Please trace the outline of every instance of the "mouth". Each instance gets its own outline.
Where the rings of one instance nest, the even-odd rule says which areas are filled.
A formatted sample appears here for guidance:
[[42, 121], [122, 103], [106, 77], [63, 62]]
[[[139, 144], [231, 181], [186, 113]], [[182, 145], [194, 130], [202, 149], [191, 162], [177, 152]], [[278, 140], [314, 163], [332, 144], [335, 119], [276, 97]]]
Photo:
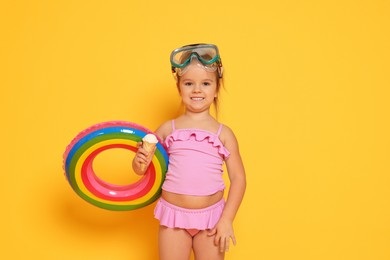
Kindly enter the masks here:
[[202, 101], [205, 99], [201, 97], [191, 97], [191, 100], [196, 101]]

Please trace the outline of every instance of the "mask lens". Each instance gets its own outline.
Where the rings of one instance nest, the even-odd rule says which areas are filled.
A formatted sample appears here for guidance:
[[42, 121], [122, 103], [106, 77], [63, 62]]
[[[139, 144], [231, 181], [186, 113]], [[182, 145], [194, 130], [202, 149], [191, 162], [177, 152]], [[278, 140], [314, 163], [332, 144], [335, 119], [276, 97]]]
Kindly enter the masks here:
[[200, 48], [196, 50], [196, 52], [201, 60], [202, 62], [206, 63], [215, 62], [215, 57], [216, 59], [217, 54], [216, 50], [213, 48]]
[[189, 51], [181, 51], [176, 53], [175, 53], [172, 59], [174, 65], [178, 65], [178, 67], [186, 66], [189, 63], [191, 54], [193, 52]]

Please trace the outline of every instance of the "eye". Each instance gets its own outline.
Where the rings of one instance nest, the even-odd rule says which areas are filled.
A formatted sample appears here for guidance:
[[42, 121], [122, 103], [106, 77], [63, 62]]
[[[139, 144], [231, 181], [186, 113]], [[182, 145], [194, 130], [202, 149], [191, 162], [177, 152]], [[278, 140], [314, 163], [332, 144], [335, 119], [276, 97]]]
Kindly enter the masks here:
[[210, 86], [212, 84], [209, 82], [204, 82], [203, 85], [206, 86]]
[[192, 82], [186, 82], [185, 81], [184, 86], [192, 86]]

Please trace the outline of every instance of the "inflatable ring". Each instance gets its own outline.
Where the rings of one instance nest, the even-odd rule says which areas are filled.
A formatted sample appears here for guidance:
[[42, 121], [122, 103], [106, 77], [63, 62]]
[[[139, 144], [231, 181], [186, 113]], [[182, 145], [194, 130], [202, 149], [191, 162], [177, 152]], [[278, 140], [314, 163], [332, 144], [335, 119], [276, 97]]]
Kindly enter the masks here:
[[106, 209], [120, 211], [137, 209], [150, 204], [156, 200], [161, 194], [161, 187], [164, 180], [168, 164], [168, 156], [165, 148], [162, 144], [161, 140], [157, 143], [156, 150], [150, 165], [142, 178], [136, 182], [128, 185], [119, 185], [108, 183], [101, 179], [94, 173], [92, 165], [93, 161], [98, 154], [108, 149], [117, 148], [122, 148], [137, 152], [137, 142], [140, 142], [145, 135], [152, 132], [144, 127], [130, 122], [118, 121], [111, 121], [92, 126], [83, 131], [76, 136], [68, 146], [63, 156], [64, 160], [63, 165], [66, 177], [70, 185], [79, 196], [88, 202], [96, 206]]

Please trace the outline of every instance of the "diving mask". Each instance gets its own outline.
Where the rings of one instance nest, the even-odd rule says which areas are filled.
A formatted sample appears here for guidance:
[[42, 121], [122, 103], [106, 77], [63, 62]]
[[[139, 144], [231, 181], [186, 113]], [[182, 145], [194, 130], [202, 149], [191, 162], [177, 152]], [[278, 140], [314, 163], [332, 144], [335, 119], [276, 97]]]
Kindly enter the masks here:
[[172, 67], [172, 72], [176, 79], [176, 75], [180, 76], [184, 74], [188, 65], [193, 62], [195, 58], [198, 64], [208, 71], [213, 72], [218, 70], [218, 74], [219, 78], [222, 78], [223, 69], [221, 60], [217, 46], [212, 44], [190, 44], [174, 50], [171, 54], [170, 59]]

